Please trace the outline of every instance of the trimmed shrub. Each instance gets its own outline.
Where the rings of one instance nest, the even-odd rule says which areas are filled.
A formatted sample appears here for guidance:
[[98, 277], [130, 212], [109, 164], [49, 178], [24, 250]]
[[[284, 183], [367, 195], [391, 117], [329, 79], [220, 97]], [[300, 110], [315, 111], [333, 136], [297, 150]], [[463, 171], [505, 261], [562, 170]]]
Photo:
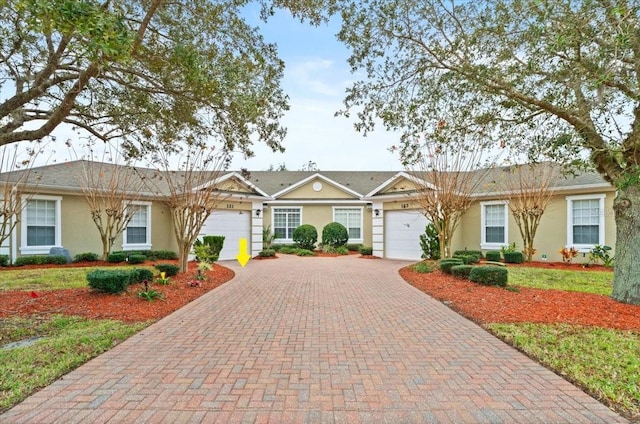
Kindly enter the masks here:
[[345, 245], [349, 239], [348, 232], [345, 226], [337, 222], [333, 222], [328, 224], [323, 228], [322, 235], [322, 242], [323, 246], [327, 245], [329, 246], [336, 247]]
[[147, 259], [148, 258], [144, 255], [140, 254], [133, 254], [129, 256], [128, 261], [131, 264], [139, 264], [144, 263]]
[[349, 253], [349, 251], [346, 246], [340, 246], [336, 248], [336, 253], [340, 255], [348, 255]]
[[316, 256], [316, 253], [313, 251], [306, 249], [297, 249], [295, 252], [297, 256]]
[[461, 259], [463, 263], [463, 264], [467, 265], [473, 263], [474, 263], [477, 257], [476, 256], [468, 255], [454, 255], [453, 258], [456, 259]]
[[167, 277], [175, 276], [179, 273], [180, 267], [176, 265], [172, 264], [156, 264], [154, 267], [160, 272], [164, 272]]
[[48, 264], [58, 264], [60, 265], [68, 263], [66, 257], [61, 255], [31, 255], [27, 256], [22, 256], [17, 258], [15, 262], [15, 266], [37, 265]]
[[299, 226], [295, 229], [293, 233], [292, 238], [298, 247], [302, 249], [313, 250], [318, 238], [318, 234], [316, 228], [312, 225], [308, 224], [304, 224]]
[[432, 264], [425, 262], [420, 262], [416, 264], [415, 264], [412, 269], [416, 272], [421, 273], [429, 273], [433, 272], [433, 268]]
[[288, 246], [281, 246], [278, 251], [279, 252], [285, 254], [296, 254], [298, 249], [296, 247], [286, 245]]
[[482, 251], [478, 250], [468, 250], [464, 249], [466, 250], [457, 250], [453, 252], [453, 256], [462, 255], [471, 255], [476, 256], [482, 260], [483, 256]]
[[447, 258], [439, 260], [439, 264], [440, 270], [446, 273], [451, 274], [451, 267], [458, 265], [462, 265], [464, 264], [462, 260], [463, 259], [455, 258]]
[[150, 251], [147, 257], [150, 260], [174, 260], [178, 259], [178, 256], [176, 252], [167, 250], [158, 250], [156, 251]]
[[275, 257], [276, 255], [276, 251], [272, 249], [264, 249], [258, 253], [258, 256], [261, 257]]
[[112, 293], [114, 294], [123, 292], [130, 283], [131, 275], [131, 270], [113, 270], [97, 269], [87, 274], [87, 280], [90, 288], [96, 291], [106, 293]]
[[514, 263], [518, 264], [524, 262], [524, 255], [523, 253], [518, 251], [513, 251], [515, 252], [504, 252], [503, 254], [505, 263]]
[[5, 267], [9, 265], [9, 255], [0, 255], [0, 267]]
[[98, 254], [91, 252], [87, 252], [85, 253], [81, 253], [74, 256], [73, 261], [74, 262], [93, 262], [97, 261], [101, 258]]
[[347, 244], [346, 247], [349, 251], [358, 252], [360, 251], [360, 248], [364, 245], [360, 244], [356, 244], [352, 243], [351, 244]]
[[475, 266], [469, 265], [458, 265], [451, 267], [451, 274], [456, 277], [463, 278], [469, 278], [471, 271], [474, 267]]
[[501, 252], [499, 251], [488, 251], [486, 254], [486, 260], [489, 261], [499, 262], [501, 259]]
[[133, 284], [140, 283], [146, 280], [148, 281], [152, 281], [154, 277], [154, 273], [150, 269], [142, 268], [136, 268], [131, 270], [130, 275], [130, 280], [129, 284]]
[[120, 252], [116, 252], [109, 254], [107, 258], [107, 262], [114, 263], [120, 263], [126, 261], [127, 257], [126, 253]]
[[474, 282], [485, 285], [503, 286], [503, 287], [507, 285], [508, 275], [508, 271], [506, 267], [488, 266], [473, 266], [468, 278]]
[[373, 250], [371, 246], [361, 246], [359, 250], [362, 255], [372, 255]]

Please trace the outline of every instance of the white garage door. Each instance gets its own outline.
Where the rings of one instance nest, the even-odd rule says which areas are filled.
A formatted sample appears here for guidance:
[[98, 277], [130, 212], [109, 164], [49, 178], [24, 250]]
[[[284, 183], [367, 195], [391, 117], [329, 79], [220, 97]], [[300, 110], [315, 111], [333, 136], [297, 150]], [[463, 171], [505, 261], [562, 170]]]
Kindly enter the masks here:
[[419, 260], [422, 254], [420, 243], [419, 236], [425, 232], [425, 228], [429, 222], [419, 211], [411, 210], [403, 210], [399, 211], [389, 211], [385, 212], [384, 234], [385, 234], [385, 258], [396, 259]]
[[205, 223], [201, 231], [200, 236], [205, 235], [220, 235], [225, 236], [223, 247], [220, 255], [219, 260], [233, 260], [238, 253], [239, 241], [242, 237], [247, 240], [247, 249], [251, 248], [250, 211], [214, 211]]

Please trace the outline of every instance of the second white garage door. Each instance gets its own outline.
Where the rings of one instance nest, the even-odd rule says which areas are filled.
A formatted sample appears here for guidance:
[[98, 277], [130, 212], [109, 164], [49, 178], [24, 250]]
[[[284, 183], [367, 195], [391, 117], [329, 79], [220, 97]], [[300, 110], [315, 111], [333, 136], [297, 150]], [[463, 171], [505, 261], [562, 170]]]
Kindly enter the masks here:
[[238, 253], [239, 241], [242, 237], [247, 240], [247, 250], [251, 247], [250, 211], [223, 211], [214, 211], [202, 227], [200, 239], [202, 235], [220, 235], [225, 236], [223, 248], [220, 254], [219, 260], [233, 260]]
[[396, 259], [419, 260], [422, 254], [419, 237], [424, 231], [429, 222], [419, 211], [411, 210], [400, 210], [398, 211], [389, 211], [385, 212], [384, 235], [385, 257], [391, 259]]

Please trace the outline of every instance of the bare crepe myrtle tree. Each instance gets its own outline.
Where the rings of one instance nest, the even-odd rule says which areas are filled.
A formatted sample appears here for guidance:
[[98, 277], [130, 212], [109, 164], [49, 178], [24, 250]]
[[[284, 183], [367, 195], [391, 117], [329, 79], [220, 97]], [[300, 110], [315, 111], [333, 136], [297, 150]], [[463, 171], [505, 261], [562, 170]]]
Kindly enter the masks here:
[[102, 259], [106, 260], [112, 249], [116, 239], [127, 227], [136, 211], [134, 204], [139, 200], [144, 188], [144, 183], [130, 161], [122, 158], [113, 148], [107, 147], [97, 161], [92, 145], [86, 145], [88, 154], [85, 159], [81, 161], [77, 177], [80, 182], [83, 196], [86, 200], [91, 217], [100, 235], [102, 246]]
[[473, 200], [472, 195], [482, 180], [483, 175], [487, 172], [489, 168], [482, 168], [481, 149], [452, 144], [444, 145], [437, 143], [425, 143], [417, 154], [417, 159], [407, 166], [407, 170], [415, 177], [416, 192], [415, 199], [425, 216], [434, 226], [440, 242], [440, 258], [446, 258], [451, 256], [451, 244], [453, 235], [460, 222], [462, 216], [472, 204]]
[[163, 202], [170, 211], [174, 233], [178, 248], [179, 265], [181, 272], [186, 272], [190, 251], [204, 224], [218, 204], [225, 198], [217, 189], [216, 182], [228, 165], [230, 160], [230, 155], [226, 150], [207, 146], [197, 143], [187, 143], [181, 151], [172, 153], [167, 150], [161, 149], [154, 157], [154, 162], [160, 167], [157, 176], [149, 182], [155, 186], [155, 190], [164, 193]]
[[559, 175], [559, 167], [549, 162], [513, 166], [506, 168], [506, 172], [497, 183], [504, 192], [507, 204], [522, 237], [526, 262], [531, 260], [536, 251], [534, 247], [535, 236], [542, 217], [551, 202], [553, 194], [550, 187]]

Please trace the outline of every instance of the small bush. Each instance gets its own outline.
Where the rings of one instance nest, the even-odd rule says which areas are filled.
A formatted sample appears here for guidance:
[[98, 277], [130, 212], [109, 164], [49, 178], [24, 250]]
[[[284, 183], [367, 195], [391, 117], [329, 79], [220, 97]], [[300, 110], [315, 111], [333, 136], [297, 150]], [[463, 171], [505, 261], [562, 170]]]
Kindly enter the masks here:
[[87, 253], [81, 253], [74, 256], [73, 261], [74, 262], [93, 262], [97, 261], [101, 258], [98, 254], [90, 252], [85, 252]]
[[322, 252], [325, 253], [332, 254], [336, 254], [337, 252], [337, 248], [333, 246], [329, 245], [323, 245], [322, 248]]
[[119, 263], [124, 262], [127, 258], [127, 254], [123, 252], [114, 252], [110, 254], [109, 254], [107, 258], [107, 262], [112, 263]]
[[439, 260], [439, 264], [440, 270], [446, 273], [451, 274], [451, 267], [458, 265], [462, 265], [465, 263], [461, 260], [463, 259], [455, 258], [447, 258]]
[[362, 255], [372, 255], [373, 250], [372, 247], [368, 246], [361, 246], [359, 250]]
[[471, 255], [479, 257], [481, 259], [484, 257], [481, 250], [468, 250], [464, 249], [466, 250], [458, 250], [454, 251], [453, 255], [454, 257], [458, 255]]
[[272, 244], [271, 247], [271, 249], [275, 250], [276, 252], [280, 252], [282, 248], [286, 248], [295, 247], [294, 245], [288, 244]]
[[176, 252], [167, 250], [158, 250], [156, 251], [150, 251], [147, 257], [150, 260], [174, 260], [178, 259], [178, 256]]
[[272, 249], [264, 249], [258, 253], [258, 256], [261, 257], [275, 257], [276, 255], [276, 251]]
[[154, 277], [154, 273], [150, 269], [142, 268], [135, 268], [130, 271], [130, 283], [128, 284], [133, 284], [140, 283], [144, 281], [152, 281]]
[[225, 236], [215, 235], [209, 236], [203, 236], [203, 244], [210, 246], [212, 255], [208, 261], [209, 262], [214, 262], [218, 260], [220, 252], [223, 248], [224, 244]]
[[147, 259], [148, 258], [144, 255], [139, 254], [129, 255], [128, 262], [131, 264], [139, 264], [144, 263]]
[[451, 274], [456, 277], [463, 278], [469, 278], [470, 273], [471, 271], [474, 267], [471, 265], [458, 265], [451, 267]]
[[342, 246], [346, 244], [349, 238], [347, 229], [341, 224], [337, 222], [333, 222], [328, 224], [323, 228], [322, 235], [322, 242], [323, 246], [328, 245], [333, 247], [337, 247]]
[[435, 225], [431, 223], [425, 227], [425, 233], [419, 236], [420, 244], [422, 251], [422, 258], [427, 259], [432, 259], [436, 260], [440, 259], [440, 244], [438, 234]]
[[316, 256], [316, 253], [313, 251], [306, 249], [297, 249], [295, 253], [296, 253], [297, 256]]
[[22, 256], [17, 258], [15, 262], [15, 266], [37, 265], [48, 264], [57, 264], [61, 265], [67, 263], [66, 257], [61, 255], [31, 255], [27, 256]]
[[9, 255], [0, 255], [0, 267], [5, 267], [9, 265]]
[[116, 294], [124, 291], [130, 282], [131, 274], [131, 270], [111, 270], [97, 269], [87, 274], [87, 279], [89, 287], [94, 290], [99, 292]]
[[336, 253], [340, 255], [348, 255], [349, 253], [349, 251], [346, 246], [340, 246], [336, 248]]
[[156, 264], [155, 267], [159, 272], [165, 272], [165, 276], [169, 277], [177, 275], [180, 269], [180, 267], [176, 265], [172, 264]]
[[413, 266], [413, 270], [416, 272], [421, 273], [429, 273], [433, 272], [433, 268], [432, 264], [425, 262], [419, 262]]
[[296, 243], [297, 247], [302, 249], [313, 250], [318, 238], [318, 234], [316, 228], [312, 225], [308, 224], [304, 224], [299, 226], [295, 229], [293, 233], [292, 238]]
[[477, 257], [476, 256], [468, 255], [454, 255], [453, 258], [456, 259], [461, 259], [465, 265], [472, 264], [473, 262], [474, 264], [477, 259]]
[[486, 254], [486, 260], [489, 261], [499, 262], [501, 259], [501, 252], [499, 251], [488, 251]]
[[347, 244], [346, 247], [349, 251], [358, 252], [360, 251], [360, 248], [364, 245], [360, 244], [350, 243], [352, 244]]
[[506, 286], [508, 278], [508, 271], [506, 267], [488, 266], [474, 266], [469, 275], [469, 279], [474, 282], [485, 285]]
[[297, 248], [293, 246], [281, 246], [278, 251], [281, 253], [286, 254], [293, 254], [297, 253]]
[[522, 252], [516, 251], [514, 252], [504, 252], [503, 254], [505, 263], [514, 263], [518, 264], [524, 262], [524, 255]]

